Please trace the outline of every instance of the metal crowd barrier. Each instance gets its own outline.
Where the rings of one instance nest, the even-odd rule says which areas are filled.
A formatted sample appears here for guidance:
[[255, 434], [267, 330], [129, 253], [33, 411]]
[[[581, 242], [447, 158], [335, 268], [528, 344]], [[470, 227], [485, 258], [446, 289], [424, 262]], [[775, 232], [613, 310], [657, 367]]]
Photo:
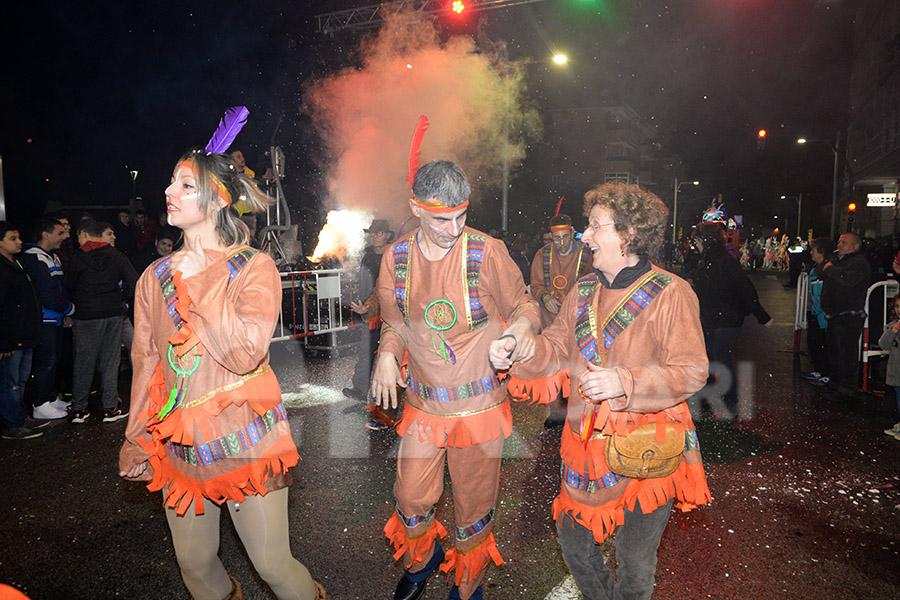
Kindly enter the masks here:
[[797, 282], [795, 306], [794, 341], [793, 352], [796, 353], [800, 352], [801, 339], [803, 330], [807, 329], [808, 325], [807, 319], [809, 296], [808, 282], [809, 276], [807, 272], [801, 272]]
[[338, 332], [361, 326], [364, 322], [359, 315], [350, 310], [350, 302], [355, 300], [352, 273], [345, 270], [324, 270], [294, 271], [280, 273], [283, 293], [281, 314], [274, 333], [272, 341], [276, 342], [302, 338], [308, 347], [313, 336], [328, 336], [321, 349], [334, 348], [336, 344], [334, 335]]
[[[894, 298], [900, 290], [900, 284], [895, 280], [890, 279], [876, 283], [869, 287], [866, 298], [867, 314], [862, 335], [862, 346], [861, 350], [862, 358], [862, 390], [868, 392], [869, 370], [869, 363], [871, 358], [889, 354], [889, 349], [882, 349], [877, 346], [877, 340], [881, 335], [890, 319], [888, 307], [890, 299]], [[880, 314], [876, 313], [877, 321], [874, 325], [878, 327], [874, 330], [875, 342], [870, 343], [870, 321], [875, 308], [880, 309]], [[873, 306], [872, 301], [872, 294], [881, 288], [885, 288], [879, 303]]]
[[[871, 358], [887, 355], [889, 351], [878, 347], [876, 342], [870, 343], [870, 328], [874, 326], [874, 339], [877, 340], [890, 320], [888, 308], [889, 301], [900, 292], [900, 284], [895, 280], [889, 279], [871, 285], [867, 291], [865, 306], [866, 310], [866, 317], [860, 343], [860, 358], [862, 365], [862, 391], [869, 392], [869, 363]], [[808, 274], [804, 272], [800, 276], [798, 280], [795, 304], [794, 341], [794, 353], [800, 352], [800, 346], [802, 331], [808, 327], [807, 317], [808, 305]], [[873, 305], [872, 295], [883, 289], [880, 300]], [[874, 312], [877, 323], [870, 322]]]

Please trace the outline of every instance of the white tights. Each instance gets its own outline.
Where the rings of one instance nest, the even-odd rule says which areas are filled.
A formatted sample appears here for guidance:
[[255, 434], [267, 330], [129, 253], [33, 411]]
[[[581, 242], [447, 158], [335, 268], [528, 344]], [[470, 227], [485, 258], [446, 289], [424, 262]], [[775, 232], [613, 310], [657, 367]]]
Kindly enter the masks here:
[[[314, 600], [316, 596], [314, 583], [306, 567], [293, 557], [290, 550], [287, 510], [288, 487], [267, 493], [265, 496], [255, 495], [238, 504], [231, 501], [226, 502], [238, 535], [257, 572], [273, 590], [279, 600]], [[177, 516], [175, 509], [166, 507], [165, 511], [183, 581], [195, 600], [222, 600], [230, 593], [232, 585], [218, 555], [220, 535], [220, 518], [221, 506], [204, 498], [204, 514], [197, 516], [191, 506], [183, 516]]]

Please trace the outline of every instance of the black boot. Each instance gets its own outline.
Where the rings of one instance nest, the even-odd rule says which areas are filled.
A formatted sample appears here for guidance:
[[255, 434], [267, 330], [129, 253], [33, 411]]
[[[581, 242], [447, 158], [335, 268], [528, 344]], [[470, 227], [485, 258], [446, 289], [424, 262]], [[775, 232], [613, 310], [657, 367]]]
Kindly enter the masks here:
[[439, 543], [435, 540], [435, 547], [433, 555], [423, 570], [413, 573], [407, 571], [398, 583], [394, 595], [394, 600], [419, 600], [424, 594], [427, 584], [428, 579], [437, 569], [444, 558], [444, 552]]

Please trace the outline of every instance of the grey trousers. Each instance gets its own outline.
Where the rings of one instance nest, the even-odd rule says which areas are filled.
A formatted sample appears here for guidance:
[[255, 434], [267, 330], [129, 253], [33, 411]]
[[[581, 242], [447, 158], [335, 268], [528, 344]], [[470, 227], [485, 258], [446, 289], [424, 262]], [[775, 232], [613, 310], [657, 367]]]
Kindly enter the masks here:
[[557, 523], [558, 540], [561, 546], [564, 560], [585, 600], [649, 600], [653, 592], [657, 562], [657, 550], [671, 512], [673, 501], [671, 500], [648, 515], [641, 514], [639, 503], [635, 504], [635, 511], [624, 510], [624, 524], [617, 529], [616, 540], [617, 581], [613, 581], [611, 571], [605, 564], [600, 545], [596, 543], [591, 531], [572, 519], [568, 513], [563, 513]]
[[75, 320], [73, 326], [73, 349], [72, 410], [86, 410], [95, 370], [99, 370], [101, 376], [102, 404], [104, 409], [114, 409], [118, 404], [118, 377], [121, 354], [123, 320], [121, 316], [108, 318], [87, 320]]

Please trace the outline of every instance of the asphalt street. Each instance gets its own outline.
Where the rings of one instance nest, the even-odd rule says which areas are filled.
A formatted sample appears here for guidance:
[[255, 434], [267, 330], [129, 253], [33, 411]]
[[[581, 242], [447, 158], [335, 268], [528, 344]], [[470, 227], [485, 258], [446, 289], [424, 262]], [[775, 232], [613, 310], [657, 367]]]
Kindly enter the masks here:
[[[858, 599], [900, 598], [900, 473], [900, 442], [882, 432], [899, 419], [892, 389], [885, 395], [860, 393], [851, 405], [832, 405], [800, 375], [809, 368], [805, 355], [792, 353], [794, 294], [782, 285], [787, 275], [763, 272], [751, 276], [777, 326], [762, 328], [751, 317], [745, 322], [736, 353], [741, 394], [740, 419], [732, 425], [705, 419], [697, 422], [713, 503], [691, 513], [673, 513], [660, 548], [655, 599]], [[163, 512], [161, 495], [117, 477], [117, 459], [126, 421], [103, 425], [97, 417], [80, 426], [55, 421], [38, 440], [0, 442], [0, 475], [4, 493], [0, 513], [0, 581], [25, 591], [33, 600], [80, 599], [184, 599], [190, 597], [180, 578]], [[390, 599], [401, 570], [381, 530], [391, 513], [397, 437], [393, 431], [368, 431], [364, 406], [343, 396], [356, 359], [352, 351], [336, 355], [311, 353], [295, 342], [273, 347], [272, 362], [282, 385], [292, 430], [303, 459], [295, 470], [289, 498], [292, 551], [327, 588], [331, 600]], [[495, 533], [505, 564], [489, 568], [484, 595], [490, 600], [578, 598], [559, 552], [549, 507], [559, 487], [559, 431], [543, 429], [546, 408], [516, 404], [513, 408], [515, 430], [506, 443]], [[227, 515], [222, 518], [221, 556], [227, 570], [242, 583], [246, 599], [275, 598], [253, 571]], [[450, 588], [444, 577], [431, 579], [425, 600], [444, 600]], [[442, 523], [452, 524], [452, 501], [446, 493], [437, 511]], [[128, 373], [124, 372], [120, 392], [127, 399]], [[884, 385], [875, 378], [871, 387], [878, 393]]]

